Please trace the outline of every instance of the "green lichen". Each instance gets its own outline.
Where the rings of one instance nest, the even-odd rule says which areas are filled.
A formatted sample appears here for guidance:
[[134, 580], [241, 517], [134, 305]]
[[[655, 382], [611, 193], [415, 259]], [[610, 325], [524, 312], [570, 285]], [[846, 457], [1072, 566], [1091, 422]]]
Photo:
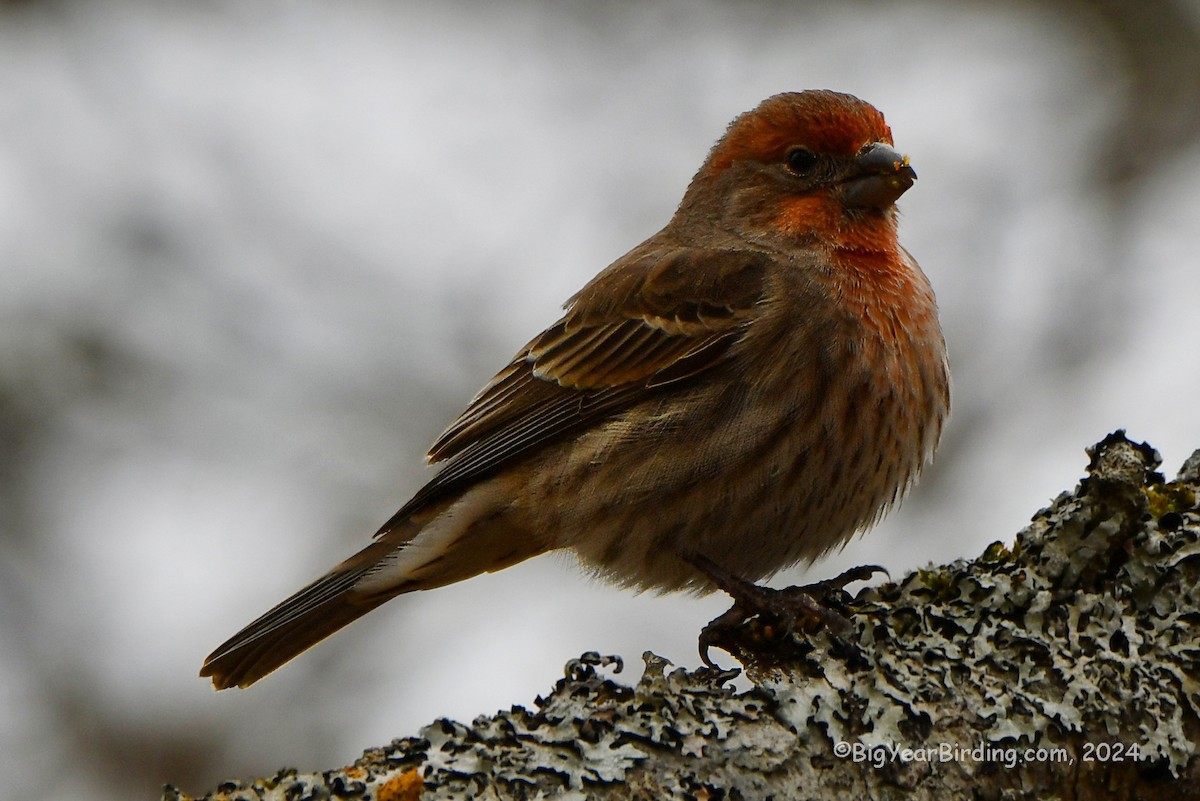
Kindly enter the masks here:
[[1169, 484], [1146, 487], [1145, 491], [1149, 502], [1150, 513], [1158, 519], [1170, 513], [1181, 513], [1197, 509], [1197, 498], [1196, 491], [1191, 485], [1175, 482]]

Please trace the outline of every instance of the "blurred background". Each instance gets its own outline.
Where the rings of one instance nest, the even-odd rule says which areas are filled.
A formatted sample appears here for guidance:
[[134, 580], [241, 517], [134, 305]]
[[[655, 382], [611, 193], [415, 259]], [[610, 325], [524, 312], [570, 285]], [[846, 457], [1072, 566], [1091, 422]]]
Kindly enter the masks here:
[[1160, 448], [1169, 474], [1200, 444], [1197, 298], [1200, 294], [1200, 2], [751, 2], [727, 3], [193, 2], [0, 2], [0, 766], [9, 798], [153, 798], [164, 781], [201, 793], [226, 777], [334, 767], [443, 715], [461, 719], [534, 700], [582, 650], [624, 654], [636, 681], [644, 649], [695, 667], [695, 634], [728, 600], [638, 596], [594, 583], [564, 558], [544, 557], [505, 572], [393, 602], [248, 691], [215, 692], [195, 675], [205, 654], [235, 630], [357, 548], [428, 476], [421, 454], [475, 392], [594, 273], [661, 226], [727, 121], [777, 91], [833, 87], [880, 106], [921, 179], [902, 200], [902, 239], [936, 286], [954, 369], [954, 412], [937, 462], [902, 509], [833, 559], [776, 577], [775, 585], [818, 579], [858, 562], [882, 562], [896, 575], [929, 562], [976, 556], [992, 540], [1009, 540], [1039, 508], [1082, 475], [1085, 447], [1119, 426]]

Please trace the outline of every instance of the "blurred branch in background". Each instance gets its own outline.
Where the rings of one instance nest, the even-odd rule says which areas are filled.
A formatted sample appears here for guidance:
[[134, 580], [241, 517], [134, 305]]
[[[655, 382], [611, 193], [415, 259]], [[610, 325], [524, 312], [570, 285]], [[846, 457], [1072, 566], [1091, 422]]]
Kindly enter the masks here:
[[1088, 0], [1084, 2], [1063, 2], [1064, 14], [1085, 24], [1094, 19], [1097, 44], [1118, 64], [1128, 83], [1112, 131], [1095, 161], [1096, 181], [1116, 194], [1132, 190], [1149, 175], [1194, 146], [1200, 133], [1200, 7], [1184, 0], [1155, 0], [1134, 4], [1113, 0]]
[[[1128, 285], [1137, 281], [1138, 261], [1134, 249], [1136, 217], [1155, 174], [1194, 149], [1200, 135], [1200, 5], [1186, 0], [1154, 0], [1133, 4], [1118, 0], [1065, 0], [1058, 6], [1064, 19], [1076, 24], [1105, 61], [1115, 66], [1124, 84], [1114, 95], [1118, 99], [1110, 124], [1091, 159], [1089, 183], [1096, 188], [1095, 203], [1102, 223], [1098, 270], [1075, 273], [1074, 284], [1063, 291], [1078, 308], [1059, 317], [1045, 349], [1062, 369], [1075, 367], [1085, 360], [1100, 359], [1118, 323], [1112, 311], [1128, 304]], [[1068, 150], [1078, 145], [1062, 141], [1057, 145]]]

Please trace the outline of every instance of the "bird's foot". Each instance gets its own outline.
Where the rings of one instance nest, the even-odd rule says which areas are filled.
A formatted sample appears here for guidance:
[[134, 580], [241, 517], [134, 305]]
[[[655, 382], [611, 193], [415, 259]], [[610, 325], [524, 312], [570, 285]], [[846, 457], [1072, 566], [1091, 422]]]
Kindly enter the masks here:
[[849, 632], [852, 623], [828, 605], [832, 596], [851, 582], [870, 579], [875, 573], [888, 573], [879, 565], [864, 565], [847, 570], [835, 577], [806, 585], [777, 589], [760, 586], [725, 571], [706, 557], [696, 555], [688, 557], [688, 561], [708, 577], [717, 587], [731, 596], [735, 602], [730, 609], [707, 624], [701, 632], [699, 639], [699, 652], [704, 663], [711, 668], [717, 668], [709, 656], [710, 648], [730, 639], [730, 635], [742, 635], [745, 623], [757, 617], [769, 634], [776, 636], [788, 636], [799, 627], [816, 624], [839, 636]]

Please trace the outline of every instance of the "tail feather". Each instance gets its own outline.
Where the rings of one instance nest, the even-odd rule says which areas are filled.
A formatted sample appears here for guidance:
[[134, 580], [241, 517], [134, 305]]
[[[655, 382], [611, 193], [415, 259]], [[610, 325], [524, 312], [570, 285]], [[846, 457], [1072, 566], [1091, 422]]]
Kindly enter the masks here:
[[462, 504], [463, 514], [441, 520], [436, 509], [422, 519], [411, 519], [386, 531], [379, 539], [247, 625], [207, 657], [199, 675], [211, 678], [215, 689], [249, 686], [296, 656], [393, 597], [411, 591], [428, 589], [506, 567], [546, 550], [541, 543], [495, 513], [490, 494], [474, 499], [469, 495], [452, 503]]
[[239, 631], [207, 657], [200, 671], [200, 677], [211, 677], [215, 688], [247, 687], [314, 645], [391, 598], [396, 593], [377, 593], [365, 596], [354, 591], [354, 586], [372, 568], [372, 562], [345, 569], [335, 569], [282, 602]]

